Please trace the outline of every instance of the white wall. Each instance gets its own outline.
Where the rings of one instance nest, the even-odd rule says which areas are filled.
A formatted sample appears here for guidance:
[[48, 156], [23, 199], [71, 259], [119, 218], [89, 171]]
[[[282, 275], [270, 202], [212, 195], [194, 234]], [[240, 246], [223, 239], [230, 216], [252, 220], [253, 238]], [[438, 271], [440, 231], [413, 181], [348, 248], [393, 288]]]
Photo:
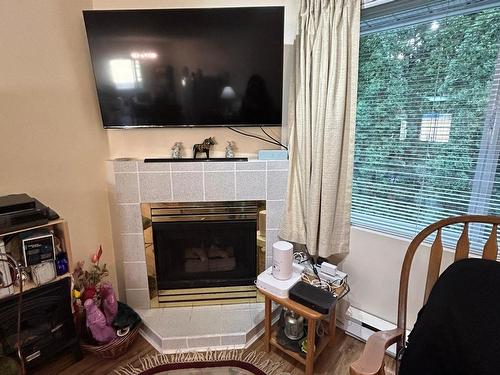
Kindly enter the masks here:
[[82, 14], [82, 10], [91, 7], [91, 0], [53, 0], [49, 1], [29, 0], [1, 0], [0, 5], [0, 49], [0, 195], [26, 192], [54, 209], [68, 221], [74, 260], [90, 260], [89, 256], [102, 244], [104, 250], [103, 261], [110, 265], [113, 282], [115, 273], [106, 180], [105, 163], [108, 153], [106, 133], [102, 128], [96, 103], [94, 84], [87, 51]]
[[[399, 285], [399, 280], [403, 259], [410, 241], [405, 239], [361, 229], [356, 227], [351, 227], [351, 237], [350, 252], [342, 264], [342, 270], [348, 273], [351, 290], [347, 300], [352, 306], [363, 311], [390, 322], [396, 323]], [[422, 245], [417, 252], [411, 269], [408, 302], [408, 328], [412, 327], [417, 314], [422, 306], [430, 247], [426, 245]], [[454, 253], [445, 250], [443, 255], [442, 270], [453, 262]]]
[[[223, 157], [226, 140], [236, 141], [236, 155], [255, 158], [259, 149], [275, 149], [279, 147], [258, 140], [240, 135], [223, 128], [195, 128], [191, 129], [181, 128], [170, 128], [168, 129], [149, 129], [107, 130], [107, 135], [109, 147], [109, 155], [111, 159], [122, 157], [132, 157], [141, 159], [145, 157], [164, 157], [169, 155], [171, 145], [177, 141], [181, 141], [188, 153], [192, 145], [210, 136], [214, 136], [217, 142], [212, 153], [215, 157]], [[289, 81], [292, 52], [292, 46], [297, 28], [298, 0], [253, 0], [249, 1], [241, 0], [93, 0], [93, 9], [143, 9], [166, 8], [236, 7], [241, 6], [285, 6], [285, 43], [283, 109], [283, 120], [285, 124], [287, 120], [288, 85]], [[265, 129], [277, 138], [281, 138], [281, 128], [273, 127]], [[262, 135], [259, 128], [245, 128], [248, 132]]]

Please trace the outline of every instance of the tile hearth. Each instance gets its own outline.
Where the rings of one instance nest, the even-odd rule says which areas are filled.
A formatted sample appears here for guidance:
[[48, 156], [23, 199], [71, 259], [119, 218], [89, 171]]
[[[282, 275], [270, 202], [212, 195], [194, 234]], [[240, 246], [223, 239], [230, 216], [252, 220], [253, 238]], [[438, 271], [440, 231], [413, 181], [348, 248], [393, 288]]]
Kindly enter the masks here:
[[201, 351], [208, 349], [230, 348], [244, 348], [253, 342], [263, 332], [264, 307], [263, 303], [252, 303], [250, 304], [222, 305], [191, 307], [144, 309], [136, 310], [144, 321], [143, 335], [149, 343], [162, 353], [167, 354], [179, 351], [186, 351], [190, 350]]
[[159, 351], [166, 353], [182, 350], [204, 350], [208, 348], [233, 347], [241, 348], [249, 345], [263, 330], [264, 307], [262, 303], [169, 308], [150, 308], [140, 203], [213, 201], [266, 200], [266, 267], [270, 265], [272, 254], [272, 244], [278, 240], [278, 232], [283, 211], [289, 161], [210, 162], [166, 163], [145, 163], [141, 161], [128, 161], [116, 160], [110, 162], [112, 205], [112, 225], [115, 242], [115, 254], [120, 264], [116, 266], [121, 270], [121, 291], [125, 293], [127, 303], [139, 312], [144, 322], [143, 336]]

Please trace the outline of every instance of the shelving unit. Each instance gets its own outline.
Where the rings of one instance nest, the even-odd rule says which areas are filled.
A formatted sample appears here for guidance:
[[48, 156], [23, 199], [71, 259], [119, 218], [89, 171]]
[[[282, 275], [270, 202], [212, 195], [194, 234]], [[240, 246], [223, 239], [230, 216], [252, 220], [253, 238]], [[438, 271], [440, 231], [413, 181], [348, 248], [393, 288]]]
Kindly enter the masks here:
[[[48, 283], [54, 282], [66, 277], [70, 277], [70, 273], [72, 269], [72, 259], [71, 244], [70, 240], [68, 224], [65, 220], [61, 218], [62, 219], [52, 220], [45, 224], [25, 228], [3, 233], [0, 234], [0, 240], [6, 237], [34, 230], [41, 229], [46, 229], [53, 230], [56, 237], [61, 241], [63, 250], [65, 251], [68, 259], [69, 272], [63, 275], [58, 276], [54, 279]], [[32, 281], [27, 281], [23, 286], [23, 293], [38, 286]], [[19, 288], [15, 285], [13, 294], [17, 294], [19, 292]]]
[[[306, 375], [313, 375], [314, 371], [314, 363], [328, 345], [332, 345], [335, 341], [335, 325], [336, 317], [335, 308], [332, 308], [330, 315], [324, 315], [301, 304], [287, 298], [279, 298], [261, 289], [258, 290], [265, 296], [265, 346], [267, 353], [272, 346], [285, 353], [301, 363], [305, 365], [305, 371]], [[306, 319], [308, 324], [307, 341], [307, 353], [305, 358], [298, 353], [288, 349], [279, 344], [277, 340], [277, 334], [276, 327], [271, 327], [271, 306], [273, 301], [302, 316]], [[317, 323], [322, 320], [329, 320], [328, 329], [328, 333], [320, 339], [319, 344], [315, 345]]]
[[[67, 352], [71, 352], [76, 360], [81, 359], [81, 354], [78, 337], [75, 330], [72, 312], [71, 295], [71, 282], [72, 258], [70, 237], [67, 222], [63, 219], [57, 219], [44, 224], [11, 231], [0, 234], [1, 251], [10, 250], [14, 259], [18, 262], [23, 263], [20, 239], [14, 237], [19, 234], [35, 230], [46, 229], [59, 239], [61, 248], [66, 254], [68, 261], [68, 272], [40, 285], [36, 285], [32, 280], [24, 280], [23, 285], [23, 292], [21, 297], [19, 293], [19, 287], [14, 284], [11, 290], [0, 298], [0, 314], [3, 318], [0, 322], [0, 330], [7, 338], [8, 345], [6, 353], [12, 357], [18, 349], [23, 368], [30, 370], [50, 361], [57, 355]], [[14, 241], [7, 246], [3, 246], [3, 242]], [[13, 323], [20, 319], [19, 329], [17, 324]]]

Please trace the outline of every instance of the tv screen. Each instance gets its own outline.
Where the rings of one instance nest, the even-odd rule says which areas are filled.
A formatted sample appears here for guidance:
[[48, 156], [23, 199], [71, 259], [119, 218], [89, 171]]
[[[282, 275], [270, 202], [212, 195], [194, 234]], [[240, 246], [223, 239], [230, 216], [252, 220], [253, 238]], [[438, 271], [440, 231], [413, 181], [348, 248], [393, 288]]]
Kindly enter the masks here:
[[174, 9], [149, 10], [83, 11], [102, 119], [105, 128], [196, 126], [281, 126], [282, 107], [284, 7], [248, 7], [244, 8]]

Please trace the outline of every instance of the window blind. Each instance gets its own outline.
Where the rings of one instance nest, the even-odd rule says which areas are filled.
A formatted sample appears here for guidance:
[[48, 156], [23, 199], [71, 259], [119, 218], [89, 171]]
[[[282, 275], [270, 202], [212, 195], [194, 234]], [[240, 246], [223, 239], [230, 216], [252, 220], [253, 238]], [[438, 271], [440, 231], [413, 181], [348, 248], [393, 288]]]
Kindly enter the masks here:
[[[496, 7], [472, 13], [438, 17], [414, 24], [363, 34], [360, 41], [360, 52], [355, 154], [352, 205], [352, 225], [410, 238], [426, 226], [442, 218], [469, 213], [500, 215], [500, 169], [498, 161], [500, 146], [498, 106], [500, 102], [500, 57], [499, 53], [500, 23], [500, 8]], [[479, 227], [471, 230], [472, 242], [479, 245], [484, 243], [486, 231]], [[450, 245], [456, 241], [460, 228], [443, 234], [445, 243]]]

